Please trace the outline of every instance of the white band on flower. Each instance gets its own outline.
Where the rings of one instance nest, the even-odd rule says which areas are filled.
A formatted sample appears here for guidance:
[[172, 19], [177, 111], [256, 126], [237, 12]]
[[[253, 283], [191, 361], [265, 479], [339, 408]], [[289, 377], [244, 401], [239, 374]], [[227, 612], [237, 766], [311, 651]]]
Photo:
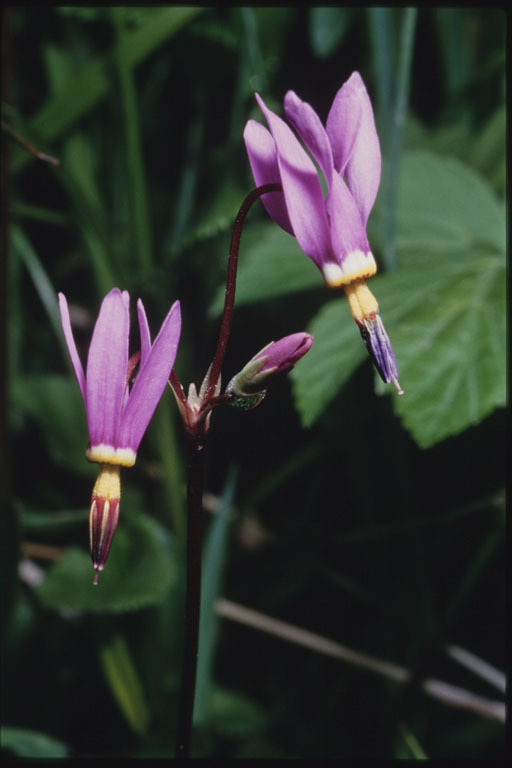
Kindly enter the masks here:
[[90, 461], [98, 463], [102, 463], [111, 464], [129, 467], [134, 465], [136, 460], [136, 452], [129, 448], [116, 448], [102, 443], [88, 448], [86, 452], [86, 458]]

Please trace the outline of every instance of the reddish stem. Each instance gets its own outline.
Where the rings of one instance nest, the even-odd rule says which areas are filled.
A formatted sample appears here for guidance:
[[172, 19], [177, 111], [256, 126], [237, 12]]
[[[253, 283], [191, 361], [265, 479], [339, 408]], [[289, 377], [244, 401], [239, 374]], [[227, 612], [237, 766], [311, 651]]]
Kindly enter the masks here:
[[282, 191], [282, 185], [278, 183], [273, 183], [260, 186], [255, 189], [246, 197], [239, 210], [233, 228], [229, 256], [226, 284], [224, 310], [216, 351], [212, 363], [209, 381], [204, 400], [205, 403], [214, 395], [215, 386], [220, 374], [231, 329], [234, 306], [239, 247], [243, 226], [248, 212], [254, 202], [261, 196], [269, 192]]
[[267, 184], [252, 191], [245, 199], [237, 215], [233, 229], [229, 255], [224, 309], [219, 337], [207, 387], [199, 412], [193, 415], [179, 379], [173, 369], [169, 381], [182, 406], [185, 425], [189, 435], [189, 454], [187, 492], [188, 513], [187, 520], [187, 561], [184, 640], [182, 672], [176, 744], [176, 758], [185, 758], [189, 756], [194, 704], [197, 662], [200, 614], [202, 528], [201, 521], [203, 482], [204, 478], [205, 442], [208, 425], [208, 415], [212, 408], [226, 400], [225, 395], [215, 395], [215, 386], [220, 374], [230, 333], [234, 306], [237, 267], [239, 247], [243, 225], [247, 214], [254, 201], [267, 192], [283, 190], [280, 184]]
[[185, 407], [188, 405], [186, 396], [182, 385], [174, 369], [173, 368], [169, 377], [169, 382], [175, 394], [180, 401]]

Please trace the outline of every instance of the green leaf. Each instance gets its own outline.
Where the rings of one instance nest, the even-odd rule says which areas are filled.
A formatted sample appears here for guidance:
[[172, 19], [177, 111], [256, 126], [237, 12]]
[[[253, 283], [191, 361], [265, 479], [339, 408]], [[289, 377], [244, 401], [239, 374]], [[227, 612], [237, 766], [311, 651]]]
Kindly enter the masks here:
[[207, 700], [211, 690], [212, 680], [212, 669], [217, 637], [219, 619], [215, 608], [215, 602], [219, 596], [222, 572], [225, 560], [227, 540], [231, 512], [236, 482], [236, 468], [230, 468], [221, 499], [220, 508], [212, 524], [204, 549], [202, 569], [201, 589], [200, 624], [197, 675], [194, 711], [194, 722], [199, 723], [204, 721]]
[[[417, 442], [424, 448], [476, 424], [494, 409], [505, 404], [505, 279], [504, 249], [505, 221], [503, 210], [491, 189], [479, 175], [459, 161], [425, 152], [404, 153], [401, 169], [397, 227], [397, 244], [402, 267], [393, 273], [372, 279], [369, 285], [379, 302], [381, 315], [395, 350], [404, 396], [395, 398], [395, 409]], [[364, 348], [352, 324], [346, 303], [341, 298], [325, 305], [307, 329], [316, 339], [309, 353], [292, 372], [296, 403], [304, 425], [309, 426], [322, 412], [365, 356]], [[389, 392], [390, 388], [378, 383], [377, 390]]]
[[[397, 359], [401, 384], [405, 392], [403, 396], [394, 395], [395, 409], [417, 442], [423, 447], [427, 447], [480, 421], [495, 408], [505, 404], [505, 266], [503, 258], [475, 250], [464, 259], [455, 254], [432, 258], [373, 280], [371, 286], [379, 301], [381, 315], [392, 342]], [[316, 339], [308, 354], [292, 371], [295, 401], [304, 425], [309, 426], [323, 411], [360, 362], [366, 359], [366, 352], [344, 299], [340, 298], [324, 306], [307, 329]], [[378, 383], [378, 391], [391, 393], [391, 386]]]
[[16, 377], [12, 379], [10, 386], [11, 404], [14, 409], [18, 409], [34, 418], [43, 432], [46, 444], [55, 463], [72, 471], [91, 476], [94, 472], [91, 464], [84, 459], [88, 440], [88, 432], [84, 406], [77, 383], [70, 377], [55, 375], [42, 375], [27, 377]]
[[37, 293], [47, 313], [50, 322], [54, 330], [57, 339], [61, 346], [63, 352], [67, 352], [65, 343], [61, 328], [57, 297], [52, 285], [32, 245], [20, 227], [14, 226], [11, 231], [12, 243], [15, 252], [21, 259], [30, 275]]
[[265, 714], [259, 706], [247, 697], [236, 692], [217, 687], [212, 690], [208, 702], [207, 719], [210, 727], [219, 734], [229, 738], [243, 737], [263, 727], [265, 722]]
[[[241, 242], [236, 298], [237, 306], [274, 298], [284, 295], [323, 285], [323, 281], [319, 271], [312, 261], [303, 253], [295, 239], [272, 222], [247, 227]], [[224, 286], [220, 286], [209, 310], [211, 316], [219, 314], [222, 310], [224, 298]]]
[[[406, 394], [395, 397], [395, 409], [418, 444], [424, 448], [477, 424], [497, 407], [506, 405], [505, 263], [503, 259], [476, 251], [467, 259], [458, 261], [454, 255], [451, 261], [438, 259], [414, 268], [407, 274], [388, 277], [379, 290], [379, 298], [387, 329], [390, 334], [399, 365], [400, 382]], [[399, 308], [393, 313], [391, 305], [405, 293], [404, 281], [416, 284], [411, 289], [411, 307], [402, 314]], [[412, 301], [419, 288], [421, 293], [415, 306]], [[385, 310], [388, 305], [390, 310], [387, 316]]]
[[16, 727], [8, 726], [1, 726], [0, 731], [2, 748], [11, 752], [18, 757], [29, 758], [63, 758], [68, 756], [69, 750], [66, 744], [43, 733]]
[[116, 635], [100, 648], [100, 656], [103, 668], [113, 694], [128, 723], [135, 732], [142, 735], [146, 732], [150, 718], [150, 712], [144, 691], [127, 642], [123, 636]]
[[82, 613], [118, 613], [137, 610], [159, 604], [165, 597], [175, 580], [175, 569], [173, 552], [167, 533], [152, 519], [144, 515], [123, 514], [121, 499], [121, 512], [119, 524], [114, 536], [111, 549], [105, 570], [101, 573], [97, 587], [92, 585], [93, 571], [89, 554], [80, 548], [71, 548], [49, 570], [43, 582], [35, 591], [44, 606], [55, 610]]
[[472, 143], [468, 162], [490, 181], [495, 189], [504, 195], [506, 187], [506, 161], [507, 119], [506, 106], [504, 105], [492, 115]]
[[314, 336], [314, 342], [308, 353], [290, 372], [293, 383], [294, 398], [304, 426], [310, 426], [320, 415], [359, 365], [366, 359], [367, 355], [360, 334], [351, 314], [343, 293], [340, 296], [324, 305], [309, 325], [307, 331]]
[[468, 165], [484, 177], [498, 194], [504, 196], [506, 185], [506, 130], [507, 122], [506, 107], [502, 106], [495, 111], [484, 125], [476, 134], [467, 119], [461, 117], [455, 122], [451, 122], [431, 130], [410, 115], [406, 121], [404, 142], [407, 150], [428, 150], [435, 154], [453, 156]]
[[462, 255], [477, 244], [501, 251], [505, 248], [505, 213], [487, 183], [472, 169], [454, 158], [444, 157], [425, 151], [404, 152], [400, 168], [400, 178], [397, 208], [397, 235], [396, 246], [400, 264], [413, 259], [415, 249], [430, 253], [436, 253], [459, 251]]

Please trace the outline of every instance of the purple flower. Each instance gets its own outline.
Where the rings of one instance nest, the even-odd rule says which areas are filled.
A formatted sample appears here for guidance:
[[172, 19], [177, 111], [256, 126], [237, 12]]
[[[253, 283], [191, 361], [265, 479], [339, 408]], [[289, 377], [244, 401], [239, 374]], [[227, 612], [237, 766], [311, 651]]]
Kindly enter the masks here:
[[[120, 467], [134, 465], [138, 447], [168, 380], [174, 362], [181, 329], [180, 304], [175, 302], [167, 315], [153, 345], [144, 308], [139, 298], [137, 305], [140, 333], [140, 352], [129, 358], [129, 294], [114, 287], [103, 300], [90, 345], [85, 375], [74, 341], [66, 298], [59, 292], [59, 306], [65, 339], [85, 405], [90, 439], [86, 454], [87, 459], [102, 465], [92, 496], [90, 524], [91, 552], [95, 569], [102, 570], [108, 554], [111, 539], [116, 526], [119, 512], [120, 486]], [[137, 364], [139, 369], [132, 388], [129, 381]]]
[[[363, 279], [376, 274], [376, 264], [368, 242], [366, 227], [368, 217], [375, 201], [380, 181], [381, 156], [371, 103], [361, 76], [355, 71], [336, 94], [324, 127], [315, 111], [292, 91], [287, 92], [284, 101], [285, 115], [318, 166], [319, 170], [289, 126], [266, 106], [258, 93], [256, 98], [265, 116], [269, 130], [252, 119], [246, 124], [244, 137], [256, 185], [280, 182], [284, 191], [262, 195], [262, 201], [267, 211], [278, 224], [297, 239], [302, 249], [320, 269], [328, 286], [345, 288], [348, 296], [352, 295], [356, 304], [364, 303], [364, 314], [354, 315], [380, 374], [387, 381], [394, 381], [400, 391], [392, 348], [381, 321], [377, 323], [378, 303], [368, 303], [368, 292]], [[319, 173], [324, 177], [327, 191], [325, 197]], [[360, 302], [359, 297], [361, 285], [366, 289]]]
[[[310, 348], [314, 340], [312, 335], [303, 332], [290, 335], [275, 342], [271, 342], [255, 355], [229, 383], [226, 389], [226, 395], [240, 398], [254, 398], [254, 405], [259, 403], [269, 382], [273, 377], [290, 371], [294, 366], [306, 353]], [[240, 403], [233, 403], [240, 407]]]

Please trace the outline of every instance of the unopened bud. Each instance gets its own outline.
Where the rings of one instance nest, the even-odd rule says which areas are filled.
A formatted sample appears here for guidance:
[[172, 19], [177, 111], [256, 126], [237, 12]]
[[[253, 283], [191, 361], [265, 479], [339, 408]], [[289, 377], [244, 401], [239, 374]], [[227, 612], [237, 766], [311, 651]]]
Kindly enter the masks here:
[[230, 404], [247, 409], [252, 408], [259, 404], [263, 398], [269, 382], [276, 376], [290, 371], [298, 360], [304, 356], [313, 343], [313, 336], [303, 332], [290, 335], [275, 342], [270, 342], [247, 363], [242, 370], [231, 379], [226, 389], [226, 394], [232, 398]]

